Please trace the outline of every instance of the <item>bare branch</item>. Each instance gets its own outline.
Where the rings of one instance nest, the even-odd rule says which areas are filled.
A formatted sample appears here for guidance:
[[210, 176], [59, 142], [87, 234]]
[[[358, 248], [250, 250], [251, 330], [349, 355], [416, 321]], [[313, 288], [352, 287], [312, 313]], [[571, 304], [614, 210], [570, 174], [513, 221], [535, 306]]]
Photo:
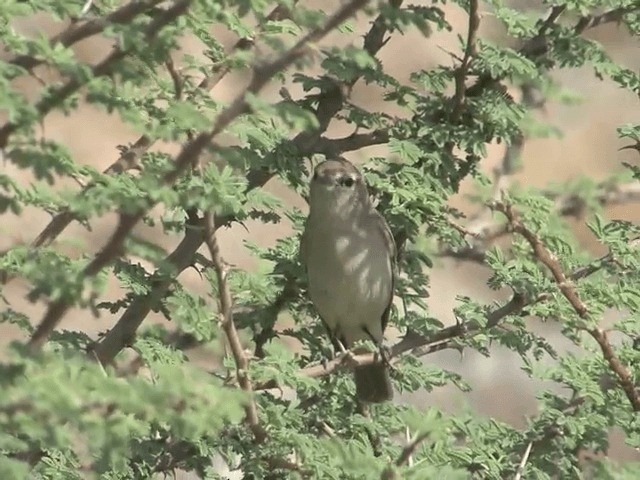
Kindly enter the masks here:
[[352, 151], [371, 146], [388, 143], [390, 136], [388, 128], [383, 130], [374, 130], [368, 133], [354, 133], [346, 137], [335, 139], [329, 139], [325, 137], [320, 137], [314, 147], [315, 152], [327, 155], [332, 155]]

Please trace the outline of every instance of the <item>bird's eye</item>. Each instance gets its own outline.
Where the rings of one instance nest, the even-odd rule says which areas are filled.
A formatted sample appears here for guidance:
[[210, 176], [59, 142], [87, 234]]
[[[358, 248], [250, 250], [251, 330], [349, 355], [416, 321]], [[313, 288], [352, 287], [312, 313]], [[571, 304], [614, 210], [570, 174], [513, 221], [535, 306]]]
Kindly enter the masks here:
[[351, 187], [354, 185], [355, 181], [352, 177], [344, 177], [342, 178], [341, 178], [339, 183], [344, 186], [347, 187]]

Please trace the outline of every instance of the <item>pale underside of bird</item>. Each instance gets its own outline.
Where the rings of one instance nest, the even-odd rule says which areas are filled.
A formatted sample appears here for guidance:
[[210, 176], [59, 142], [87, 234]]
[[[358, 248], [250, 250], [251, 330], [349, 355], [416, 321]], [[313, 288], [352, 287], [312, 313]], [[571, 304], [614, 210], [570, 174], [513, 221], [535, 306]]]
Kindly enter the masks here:
[[[338, 340], [347, 349], [360, 340], [371, 340], [381, 347], [393, 295], [395, 260], [395, 246], [387, 224], [371, 203], [362, 175], [351, 163], [342, 159], [324, 161], [315, 168], [310, 191], [310, 213], [306, 223], [301, 245], [301, 257], [307, 268], [309, 281], [309, 295], [315, 307], [334, 340]], [[356, 391], [358, 399], [365, 402], [378, 402], [391, 399], [393, 393], [386, 364], [381, 363], [357, 367], [355, 373]]]

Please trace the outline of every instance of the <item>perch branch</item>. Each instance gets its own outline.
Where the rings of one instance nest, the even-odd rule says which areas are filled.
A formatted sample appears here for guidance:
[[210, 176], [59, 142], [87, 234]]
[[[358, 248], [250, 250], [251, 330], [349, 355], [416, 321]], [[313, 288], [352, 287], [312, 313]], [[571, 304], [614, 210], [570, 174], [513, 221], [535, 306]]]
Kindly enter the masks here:
[[[524, 308], [546, 300], [551, 296], [547, 293], [543, 293], [534, 298], [528, 299], [522, 294], [515, 292], [511, 299], [503, 305], [490, 311], [486, 315], [486, 323], [482, 325], [467, 325], [463, 320], [459, 323], [442, 329], [430, 335], [426, 336], [415, 333], [410, 334], [391, 347], [389, 359], [393, 363], [397, 362], [402, 355], [410, 351], [413, 356], [419, 357], [452, 347], [457, 338], [465, 337], [470, 338], [497, 326], [506, 316], [519, 314]], [[299, 373], [303, 377], [317, 378], [334, 373], [341, 369], [349, 369], [379, 362], [379, 355], [375, 353], [363, 353], [355, 354], [351, 352], [347, 355], [341, 355], [331, 361], [312, 365], [302, 368]], [[569, 282], [584, 278], [598, 271], [616, 260], [610, 255], [605, 255], [588, 266], [575, 269], [568, 277]], [[278, 386], [275, 381], [269, 381], [255, 387], [255, 390], [274, 388]]]

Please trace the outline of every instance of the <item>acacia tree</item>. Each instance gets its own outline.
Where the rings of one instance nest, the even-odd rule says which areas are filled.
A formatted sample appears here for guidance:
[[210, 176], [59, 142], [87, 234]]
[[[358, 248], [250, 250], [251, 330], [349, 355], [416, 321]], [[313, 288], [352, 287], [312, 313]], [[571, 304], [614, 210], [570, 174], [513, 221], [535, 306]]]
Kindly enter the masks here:
[[[585, 38], [584, 32], [614, 21], [636, 39], [640, 31], [640, 6], [636, 0], [543, 0], [546, 10], [524, 11], [499, 0], [434, 1], [416, 5], [398, 1], [351, 0], [328, 6], [286, 1], [140, 0], [5, 0], [0, 12], [4, 59], [0, 64], [2, 119], [0, 139], [4, 160], [35, 175], [29, 184], [0, 172], [0, 207], [3, 214], [23, 215], [28, 206], [51, 213], [53, 219], [30, 244], [14, 244], [0, 256], [3, 289], [1, 321], [19, 326], [23, 339], [6, 346], [0, 370], [0, 477], [5, 478], [147, 478], [184, 469], [204, 478], [227, 478], [211, 464], [216, 454], [243, 478], [581, 478], [637, 478], [640, 465], [617, 466], [600, 455], [590, 459], [583, 454], [607, 452], [609, 431], [618, 427], [629, 445], [640, 449], [639, 335], [640, 261], [637, 224], [606, 219], [606, 205], [640, 200], [639, 168], [628, 164], [605, 181], [588, 180], [548, 189], [510, 189], [507, 180], [519, 168], [518, 157], [527, 138], [545, 131], [531, 113], [559, 90], [550, 72], [589, 65], [598, 77], [640, 95], [639, 74], [614, 62], [598, 42]], [[274, 248], [246, 247], [269, 268], [249, 272], [226, 264], [216, 234], [221, 228], [250, 219], [266, 222], [290, 221], [299, 234], [305, 214], [262, 189], [275, 177], [304, 196], [311, 163], [321, 158], [352, 153], [375, 144], [387, 146], [387, 156], [370, 158], [362, 167], [371, 190], [392, 229], [398, 248], [399, 274], [391, 323], [401, 336], [388, 350], [397, 392], [429, 390], [449, 384], [468, 390], [464, 377], [431, 366], [422, 358], [442, 349], [476, 350], [489, 357], [496, 344], [517, 352], [527, 375], [565, 388], [540, 392], [538, 412], [521, 428], [470, 413], [446, 414], [433, 406], [425, 410], [390, 402], [366, 407], [355, 404], [350, 368], [380, 360], [374, 352], [335, 356], [306, 294], [306, 277], [297, 257], [299, 235], [280, 239]], [[86, 102], [112, 113], [143, 134], [133, 144], [111, 139], [119, 157], [102, 172], [86, 165], [64, 143], [50, 139], [40, 125], [55, 110], [74, 116]], [[455, 325], [445, 327], [424, 305], [432, 259], [446, 256], [483, 264], [491, 273], [489, 287], [512, 292], [505, 304], [486, 304], [465, 296], [458, 300]], [[462, 8], [469, 19], [450, 64], [415, 71], [406, 82], [375, 57], [390, 38], [418, 29], [429, 49], [432, 31], [451, 29], [446, 12]], [[100, 249], [67, 256], [56, 239], [73, 221], [89, 227], [96, 218], [110, 212], [118, 218]], [[97, 337], [59, 326], [73, 307], [82, 308], [88, 318], [106, 309], [119, 318]], [[559, 355], [549, 340], [531, 330], [531, 318], [557, 322], [579, 353]], [[18, 33], [13, 24], [42, 11], [60, 21], [60, 31], [49, 38]], [[478, 181], [478, 215], [468, 219], [448, 202], [467, 177]], [[30, 300], [46, 299], [41, 318], [32, 318], [12, 307], [10, 284], [19, 279], [28, 284]], [[371, 83], [397, 114], [368, 110], [350, 99], [353, 86]], [[573, 236], [567, 217], [584, 221], [609, 253], [593, 259]], [[112, 39], [111, 51], [89, 63], [79, 59], [73, 47], [92, 36]], [[131, 233], [142, 222], [181, 239], [171, 253]], [[509, 46], [478, 37], [478, 29], [487, 11], [504, 26]], [[504, 160], [494, 179], [481, 172], [488, 143], [505, 144]], [[221, 101], [211, 91], [230, 72], [246, 77], [230, 101]], [[191, 265], [199, 270], [208, 295], [191, 292], [177, 276]], [[57, 74], [30, 97], [21, 92], [18, 80], [45, 72]], [[201, 345], [223, 360], [204, 369], [190, 362], [187, 351]], [[114, 275], [126, 293], [115, 302], [103, 299], [104, 285]], [[617, 132], [634, 148], [640, 147], [640, 125], [622, 125]], [[179, 47], [181, 39], [198, 39], [203, 50], [197, 57]], [[620, 310], [619, 320], [608, 330], [601, 325], [605, 309]], [[215, 37], [222, 27], [238, 37], [234, 46], [225, 46]], [[330, 125], [341, 122], [353, 132], [341, 138], [326, 133]], [[167, 319], [161, 325], [145, 322], [151, 312], [161, 312]], [[283, 84], [278, 100], [264, 94], [263, 88]], [[286, 337], [300, 342], [295, 354], [284, 345]], [[337, 34], [346, 47], [336, 47], [324, 37]], [[77, 180], [81, 188], [63, 187], [65, 178]], [[353, 20], [371, 19], [363, 32]], [[284, 329], [279, 321], [285, 312], [292, 317]]]

